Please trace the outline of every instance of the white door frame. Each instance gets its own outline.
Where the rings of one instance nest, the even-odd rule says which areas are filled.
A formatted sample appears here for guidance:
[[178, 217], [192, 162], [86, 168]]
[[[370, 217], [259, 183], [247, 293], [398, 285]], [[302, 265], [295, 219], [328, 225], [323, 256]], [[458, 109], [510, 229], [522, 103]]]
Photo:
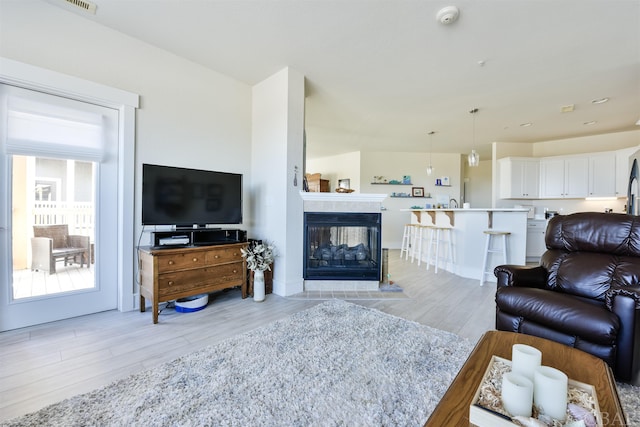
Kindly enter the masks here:
[[[139, 107], [139, 96], [129, 92], [8, 59], [0, 57], [0, 82], [12, 85], [100, 105], [118, 110], [120, 118], [118, 125], [118, 169], [117, 186], [118, 190], [117, 249], [118, 269], [117, 273], [118, 301], [117, 306], [119, 311], [131, 311], [137, 306], [134, 276], [135, 245], [134, 232], [135, 123], [135, 109]], [[8, 262], [11, 238], [5, 238], [6, 245], [0, 249], [1, 262]], [[0, 233], [8, 233], [6, 212], [0, 212]], [[6, 270], [9, 275], [11, 270], [7, 264]], [[0, 283], [10, 278], [0, 278]]]

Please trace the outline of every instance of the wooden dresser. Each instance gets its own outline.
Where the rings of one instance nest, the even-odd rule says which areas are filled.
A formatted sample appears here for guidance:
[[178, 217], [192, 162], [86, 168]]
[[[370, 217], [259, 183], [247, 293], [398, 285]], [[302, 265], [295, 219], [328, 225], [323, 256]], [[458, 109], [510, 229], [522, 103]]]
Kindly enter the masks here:
[[246, 247], [248, 243], [235, 243], [210, 246], [165, 249], [141, 248], [139, 252], [140, 287], [140, 312], [146, 311], [145, 298], [152, 299], [153, 323], [158, 323], [158, 307], [159, 303], [200, 294], [213, 292], [236, 286], [241, 286], [242, 298], [247, 298], [247, 275], [246, 260], [242, 257], [240, 249]]

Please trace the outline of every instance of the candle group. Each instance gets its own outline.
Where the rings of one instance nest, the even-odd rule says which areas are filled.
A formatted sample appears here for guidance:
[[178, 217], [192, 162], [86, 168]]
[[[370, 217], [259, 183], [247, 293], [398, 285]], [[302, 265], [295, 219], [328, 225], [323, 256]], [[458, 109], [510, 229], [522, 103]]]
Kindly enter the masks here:
[[566, 419], [568, 379], [567, 375], [557, 369], [547, 366], [541, 366], [542, 353], [534, 347], [516, 343], [512, 348], [512, 370], [504, 375], [502, 381], [502, 401], [504, 409], [512, 416], [531, 416], [534, 402], [540, 412], [553, 418], [562, 421]]

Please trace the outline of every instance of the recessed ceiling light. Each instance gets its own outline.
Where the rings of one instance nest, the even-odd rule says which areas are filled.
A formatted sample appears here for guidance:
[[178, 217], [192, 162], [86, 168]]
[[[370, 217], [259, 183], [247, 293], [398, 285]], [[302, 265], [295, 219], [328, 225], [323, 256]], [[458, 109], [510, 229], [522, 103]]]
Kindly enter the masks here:
[[601, 104], [605, 103], [610, 99], [606, 97], [603, 98], [594, 99], [590, 102], [593, 104]]
[[598, 122], [596, 121], [589, 121], [585, 122], [582, 124], [590, 126], [590, 125], [594, 125]]
[[520, 127], [528, 127], [532, 126], [532, 123], [531, 122], [528, 122], [520, 124]]
[[573, 112], [575, 107], [574, 104], [570, 104], [561, 107], [561, 111], [562, 113]]

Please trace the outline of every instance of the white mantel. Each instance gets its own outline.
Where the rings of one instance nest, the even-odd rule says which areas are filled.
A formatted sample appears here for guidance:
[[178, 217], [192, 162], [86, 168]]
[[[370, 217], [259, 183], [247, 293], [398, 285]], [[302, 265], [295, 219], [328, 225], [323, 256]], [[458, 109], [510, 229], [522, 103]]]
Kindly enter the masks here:
[[368, 213], [376, 213], [381, 212], [382, 202], [387, 196], [386, 194], [366, 193], [339, 193], [317, 192], [300, 192], [300, 195], [303, 200], [303, 208], [304, 212], [345, 212]]

